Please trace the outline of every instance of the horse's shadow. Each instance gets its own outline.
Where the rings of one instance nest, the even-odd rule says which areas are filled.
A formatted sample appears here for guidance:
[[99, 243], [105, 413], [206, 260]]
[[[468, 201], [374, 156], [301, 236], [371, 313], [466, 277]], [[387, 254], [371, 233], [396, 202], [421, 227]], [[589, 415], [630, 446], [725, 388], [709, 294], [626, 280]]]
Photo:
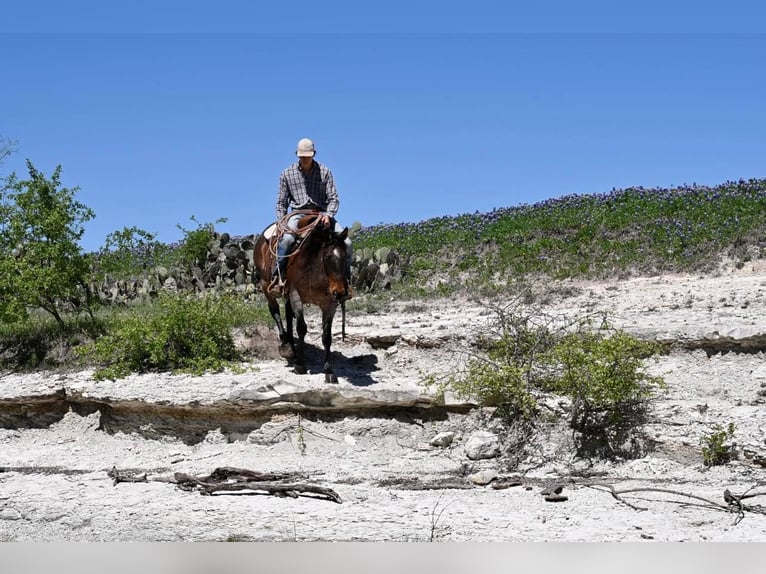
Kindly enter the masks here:
[[[334, 373], [340, 378], [347, 380], [353, 385], [359, 387], [369, 386], [380, 382], [373, 378], [371, 373], [381, 369], [377, 366], [378, 360], [376, 355], [372, 353], [347, 357], [337, 351], [331, 351], [331, 362]], [[308, 374], [323, 374], [324, 348], [305, 342], [305, 361]]]

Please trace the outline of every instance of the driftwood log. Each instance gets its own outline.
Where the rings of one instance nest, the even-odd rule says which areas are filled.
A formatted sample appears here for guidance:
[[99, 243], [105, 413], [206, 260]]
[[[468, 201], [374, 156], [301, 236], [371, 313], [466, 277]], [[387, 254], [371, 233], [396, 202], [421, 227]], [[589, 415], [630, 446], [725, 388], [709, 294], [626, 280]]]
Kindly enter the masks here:
[[217, 467], [209, 476], [195, 476], [178, 472], [171, 477], [148, 478], [146, 473], [136, 475], [128, 471], [121, 471], [113, 467], [108, 473], [115, 485], [126, 482], [167, 482], [175, 484], [180, 489], [187, 491], [197, 490], [204, 495], [211, 495], [215, 493], [237, 492], [241, 491], [264, 492], [275, 496], [296, 498], [302, 495], [314, 495], [338, 503], [343, 503], [340, 495], [332, 489], [304, 482], [293, 482], [307, 477], [298, 473], [264, 473], [231, 467]]

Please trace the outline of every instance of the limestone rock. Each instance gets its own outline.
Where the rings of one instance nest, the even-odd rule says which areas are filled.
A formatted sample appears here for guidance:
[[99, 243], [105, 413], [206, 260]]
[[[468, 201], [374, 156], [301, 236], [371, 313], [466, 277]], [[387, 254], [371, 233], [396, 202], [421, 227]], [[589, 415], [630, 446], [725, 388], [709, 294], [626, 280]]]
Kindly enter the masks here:
[[429, 444], [436, 447], [445, 447], [449, 446], [454, 441], [455, 433], [451, 431], [447, 431], [438, 434], [432, 438]]
[[477, 431], [472, 434], [466, 442], [464, 449], [467, 457], [472, 460], [477, 460], [494, 458], [500, 455], [500, 443], [498, 438], [495, 434], [485, 431]]
[[469, 481], [473, 483], [481, 486], [486, 485], [493, 481], [497, 477], [498, 473], [492, 470], [484, 470], [472, 474], [467, 477]]

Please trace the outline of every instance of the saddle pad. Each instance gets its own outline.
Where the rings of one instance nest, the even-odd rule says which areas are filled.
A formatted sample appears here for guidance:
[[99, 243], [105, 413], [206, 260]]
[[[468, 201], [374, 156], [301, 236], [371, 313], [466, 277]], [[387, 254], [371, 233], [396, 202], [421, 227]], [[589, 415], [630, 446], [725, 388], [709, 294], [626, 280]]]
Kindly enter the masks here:
[[263, 237], [268, 240], [269, 239], [274, 235], [277, 226], [277, 222], [273, 223], [264, 230], [262, 234]]

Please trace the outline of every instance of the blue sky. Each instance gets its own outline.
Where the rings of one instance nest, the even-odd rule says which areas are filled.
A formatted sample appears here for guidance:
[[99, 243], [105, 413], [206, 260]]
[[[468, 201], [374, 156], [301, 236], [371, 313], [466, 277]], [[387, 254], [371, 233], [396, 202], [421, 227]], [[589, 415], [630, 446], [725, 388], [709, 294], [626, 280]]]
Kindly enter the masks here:
[[[652, 19], [643, 11], [609, 13], [611, 20], [587, 19], [587, 14], [564, 10], [538, 20], [509, 3], [477, 3], [492, 10], [460, 14], [440, 11], [436, 22], [428, 17], [430, 3], [411, 3], [410, 18], [397, 19], [388, 11], [367, 14], [361, 2], [351, 16], [326, 4], [320, 16], [294, 10], [266, 8], [255, 2], [242, 11], [205, 12], [196, 1], [173, 13], [171, 3], [133, 3], [147, 10], [118, 15], [96, 2], [58, 3], [45, 12], [32, 1], [11, 9], [0, 25], [0, 137], [18, 142], [17, 150], [0, 168], [0, 176], [13, 171], [24, 177], [26, 158], [48, 175], [60, 164], [64, 186], [81, 188], [77, 198], [95, 211], [82, 242], [86, 250], [98, 249], [108, 233], [135, 225], [169, 242], [182, 237], [176, 224], [192, 228], [191, 215], [204, 222], [227, 218], [217, 229], [239, 235], [258, 232], [273, 220], [279, 173], [293, 161], [296, 140], [310, 136], [318, 147], [317, 159], [333, 169], [341, 199], [340, 222], [370, 224], [411, 221], [535, 202], [560, 195], [609, 192], [613, 187], [715, 184], [731, 179], [766, 177], [766, 38], [738, 2], [731, 3], [727, 13], [666, 11], [666, 18]], [[86, 18], [70, 7], [91, 4]]]

